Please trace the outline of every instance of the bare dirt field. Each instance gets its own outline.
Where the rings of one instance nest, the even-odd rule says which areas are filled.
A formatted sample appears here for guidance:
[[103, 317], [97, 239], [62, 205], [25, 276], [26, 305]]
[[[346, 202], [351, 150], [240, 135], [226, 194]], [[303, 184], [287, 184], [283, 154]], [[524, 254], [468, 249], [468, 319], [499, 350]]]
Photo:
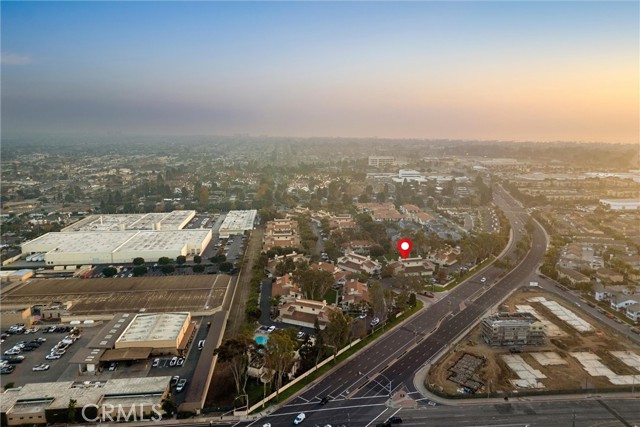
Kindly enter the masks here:
[[222, 303], [225, 291], [230, 279], [227, 275], [189, 275], [183, 276], [128, 278], [72, 279], [39, 279], [28, 281], [23, 285], [2, 295], [2, 304], [47, 304], [57, 301], [72, 301], [71, 314], [97, 314], [127, 311], [138, 311], [142, 309], [155, 312], [180, 311], [194, 311], [214, 308]]
[[[595, 354], [606, 367], [615, 374], [625, 376], [637, 376], [635, 383], [640, 383], [640, 370], [630, 367], [609, 352], [614, 351], [629, 351], [640, 356], [640, 348], [625, 337], [605, 326], [551, 294], [537, 290], [526, 289], [512, 295], [501, 307], [500, 311], [516, 312], [516, 305], [529, 305], [548, 321], [557, 326], [563, 335], [547, 339], [545, 345], [523, 347], [521, 353], [511, 354], [508, 347], [491, 347], [482, 340], [479, 326], [456, 345], [452, 352], [431, 369], [425, 381], [429, 388], [449, 394], [458, 394], [461, 386], [448, 379], [451, 374], [450, 370], [465, 353], [484, 358], [485, 362], [476, 373], [482, 385], [475, 394], [509, 392], [526, 389], [515, 386], [510, 380], [515, 380], [520, 377], [508, 366], [503, 357], [508, 355], [521, 357], [527, 365], [543, 374], [537, 381], [541, 390], [573, 390], [616, 387], [606, 375], [591, 376], [577, 358], [570, 353], [583, 352]], [[594, 329], [588, 332], [579, 332], [557, 317], [546, 307], [539, 302], [530, 302], [532, 297], [544, 297], [549, 301], [555, 301], [569, 309], [592, 325]], [[551, 365], [543, 365], [532, 354], [550, 351], [560, 357], [559, 364]]]

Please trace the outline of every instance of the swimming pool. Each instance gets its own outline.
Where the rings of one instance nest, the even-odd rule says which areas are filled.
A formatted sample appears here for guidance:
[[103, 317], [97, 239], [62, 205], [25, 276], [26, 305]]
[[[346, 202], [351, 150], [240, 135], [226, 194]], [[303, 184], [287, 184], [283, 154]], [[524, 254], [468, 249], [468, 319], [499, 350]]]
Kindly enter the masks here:
[[266, 344], [268, 340], [268, 336], [262, 335], [256, 335], [255, 338], [256, 343], [260, 345], [266, 345]]

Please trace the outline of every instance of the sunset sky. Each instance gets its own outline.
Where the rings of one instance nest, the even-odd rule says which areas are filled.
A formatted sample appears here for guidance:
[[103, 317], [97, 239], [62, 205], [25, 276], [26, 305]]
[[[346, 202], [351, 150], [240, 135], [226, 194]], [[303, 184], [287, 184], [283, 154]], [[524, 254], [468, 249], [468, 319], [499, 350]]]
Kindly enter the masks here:
[[640, 130], [639, 2], [513, 2], [281, 2], [235, 3], [213, 2], [2, 2], [2, 132], [9, 134], [76, 132], [191, 135], [244, 133], [297, 136], [360, 136], [505, 140], [638, 142]]

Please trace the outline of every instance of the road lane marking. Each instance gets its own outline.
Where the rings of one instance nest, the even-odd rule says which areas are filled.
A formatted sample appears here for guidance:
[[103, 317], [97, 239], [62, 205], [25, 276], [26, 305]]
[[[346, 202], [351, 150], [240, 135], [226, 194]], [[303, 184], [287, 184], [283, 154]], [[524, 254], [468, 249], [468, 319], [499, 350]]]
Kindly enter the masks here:
[[387, 408], [385, 408], [381, 413], [368, 423], [365, 427], [368, 427], [373, 423], [389, 409]]

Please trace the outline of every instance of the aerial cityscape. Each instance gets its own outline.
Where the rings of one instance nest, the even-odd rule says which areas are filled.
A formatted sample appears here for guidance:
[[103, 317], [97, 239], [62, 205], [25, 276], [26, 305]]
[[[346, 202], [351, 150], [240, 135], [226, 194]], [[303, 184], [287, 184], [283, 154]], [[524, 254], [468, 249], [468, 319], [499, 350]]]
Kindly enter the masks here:
[[0, 426], [94, 425], [264, 427], [392, 427], [640, 426], [640, 2], [55, 2], [1, 2], [2, 61], [0, 181]]

